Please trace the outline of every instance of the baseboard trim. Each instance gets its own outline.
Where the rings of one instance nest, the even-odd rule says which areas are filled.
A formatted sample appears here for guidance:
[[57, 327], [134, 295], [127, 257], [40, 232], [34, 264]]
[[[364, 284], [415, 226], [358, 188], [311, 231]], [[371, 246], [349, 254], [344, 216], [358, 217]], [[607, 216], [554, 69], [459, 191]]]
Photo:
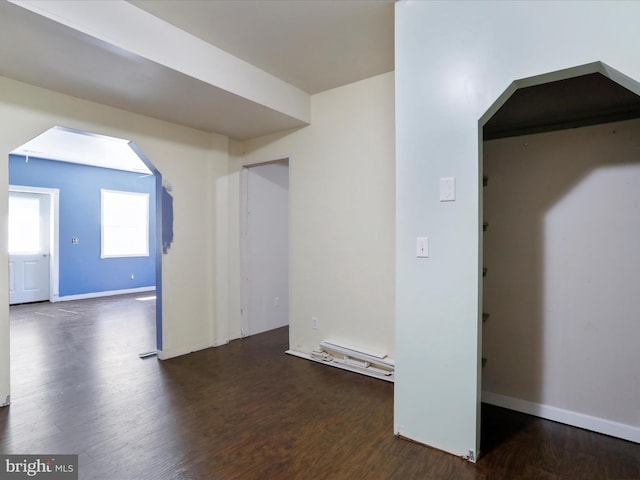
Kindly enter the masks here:
[[403, 426], [394, 423], [394, 435], [398, 438], [408, 441], [426, 446], [449, 454], [457, 456], [472, 463], [476, 463], [478, 458], [474, 449], [470, 449], [466, 452], [462, 452], [449, 446], [445, 446], [440, 444], [435, 444], [426, 440], [420, 436], [414, 434]]
[[95, 292], [83, 294], [60, 296], [57, 299], [57, 301], [66, 301], [86, 299], [103, 297], [127, 294], [147, 292], [156, 290], [155, 285], [150, 287], [143, 287], [99, 292]]
[[546, 419], [619, 438], [640, 444], [640, 427], [625, 424], [564, 409], [485, 391], [482, 391], [482, 401], [489, 404], [517, 411]]
[[216, 340], [215, 340], [212, 346], [215, 347], [226, 345], [230, 342], [230, 339], [218, 339]]
[[213, 348], [213, 345], [201, 345], [203, 346], [198, 346], [187, 349], [171, 351], [167, 350], [158, 350], [157, 355], [158, 359], [162, 360], [166, 360], [177, 357], [200, 351], [209, 348]]

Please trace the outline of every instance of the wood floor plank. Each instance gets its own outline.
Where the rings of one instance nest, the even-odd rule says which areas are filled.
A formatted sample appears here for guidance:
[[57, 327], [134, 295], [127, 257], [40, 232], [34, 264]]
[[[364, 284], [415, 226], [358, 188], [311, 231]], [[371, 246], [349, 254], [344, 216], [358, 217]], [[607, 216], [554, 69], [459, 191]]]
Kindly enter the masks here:
[[283, 328], [166, 361], [138, 358], [138, 353], [154, 349], [154, 302], [139, 302], [129, 296], [48, 304], [21, 305], [11, 308], [12, 406], [0, 410], [0, 451], [7, 453], [79, 453], [80, 478], [103, 480], [205, 480], [360, 479], [477, 480], [640, 479], [640, 445], [483, 404], [482, 456], [476, 464], [393, 436], [393, 384], [331, 368], [284, 354], [288, 346], [288, 329]]

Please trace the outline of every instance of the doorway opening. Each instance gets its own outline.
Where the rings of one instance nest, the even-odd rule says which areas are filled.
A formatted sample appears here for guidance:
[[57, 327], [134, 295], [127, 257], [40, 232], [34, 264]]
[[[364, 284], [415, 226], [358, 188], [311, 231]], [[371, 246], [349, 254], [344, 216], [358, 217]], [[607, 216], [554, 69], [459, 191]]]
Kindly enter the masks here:
[[[9, 155], [10, 203], [10, 217], [15, 219], [15, 224], [24, 226], [27, 238], [29, 229], [38, 229], [41, 240], [37, 252], [37, 258], [43, 259], [41, 269], [36, 268], [32, 258], [18, 265], [10, 255], [12, 284], [33, 287], [37, 271], [47, 283], [48, 295], [39, 298], [22, 296], [16, 289], [10, 304], [46, 300], [53, 302], [135, 293], [148, 296], [155, 294], [155, 346], [159, 351], [162, 347], [162, 292], [161, 288], [162, 224], [162, 176], [132, 141], [56, 126], [15, 149]], [[34, 221], [26, 226], [24, 212], [39, 202], [48, 213], [33, 214]], [[15, 254], [32, 253], [36, 246], [18, 247]], [[135, 200], [135, 208], [126, 208], [121, 198]], [[13, 228], [10, 235], [17, 242], [23, 242]], [[119, 215], [104, 215], [119, 208]], [[113, 201], [107, 205], [105, 200], [113, 197]], [[24, 282], [25, 276], [29, 276], [29, 282]]]
[[242, 172], [242, 208], [243, 215], [242, 226], [242, 337], [248, 336], [289, 325], [289, 271], [290, 267], [289, 226], [290, 211], [289, 200], [289, 159], [275, 161], [245, 167]]
[[482, 292], [483, 349], [482, 400], [487, 403], [640, 443], [640, 428], [636, 400], [640, 395], [637, 352], [639, 297], [631, 286], [640, 283], [640, 258], [636, 252], [640, 231], [637, 215], [640, 197], [640, 84], [603, 64], [599, 62], [514, 82], [479, 121], [484, 135], [480, 146], [481, 200], [481, 254], [483, 259]]

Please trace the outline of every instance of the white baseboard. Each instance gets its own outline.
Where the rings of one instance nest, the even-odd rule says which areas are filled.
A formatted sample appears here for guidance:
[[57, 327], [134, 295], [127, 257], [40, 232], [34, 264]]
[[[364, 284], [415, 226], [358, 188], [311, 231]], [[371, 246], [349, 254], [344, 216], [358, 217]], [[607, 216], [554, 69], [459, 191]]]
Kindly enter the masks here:
[[157, 357], [161, 360], [165, 360], [185, 355], [213, 347], [213, 345], [204, 345], [200, 346], [196, 346], [191, 348], [178, 350], [159, 350], [157, 353]]
[[216, 339], [213, 344], [212, 346], [215, 347], [226, 345], [230, 342], [230, 339]]
[[162, 350], [158, 351], [157, 355], [160, 360], [165, 360], [176, 357], [192, 353], [209, 348], [219, 347], [227, 344], [234, 339], [224, 338], [215, 339], [213, 344], [203, 345], [181, 350]]
[[394, 435], [400, 438], [416, 443], [460, 457], [470, 462], [475, 463], [477, 462], [477, 456], [474, 448], [464, 452], [462, 452], [454, 448], [440, 444], [435, 444], [431, 441], [428, 441], [419, 435], [415, 434], [401, 425], [394, 423]]
[[568, 410], [489, 392], [483, 390], [482, 395], [482, 401], [486, 403], [502, 407], [554, 421], [638, 443], [640, 443], [640, 427], [625, 424]]
[[73, 295], [59, 296], [56, 301], [67, 301], [84, 299], [97, 298], [101, 297], [119, 295], [135, 293], [147, 292], [156, 290], [155, 285], [150, 287], [143, 287], [127, 289], [107, 291], [97, 292], [82, 294]]

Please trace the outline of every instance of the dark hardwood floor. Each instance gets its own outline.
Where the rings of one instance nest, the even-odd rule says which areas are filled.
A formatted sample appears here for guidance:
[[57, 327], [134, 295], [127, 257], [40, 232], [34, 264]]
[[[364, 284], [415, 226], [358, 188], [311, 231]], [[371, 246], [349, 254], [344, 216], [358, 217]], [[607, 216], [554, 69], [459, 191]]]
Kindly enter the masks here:
[[137, 354], [154, 349], [154, 302], [137, 302], [134, 295], [113, 298], [11, 307], [12, 383], [12, 406], [0, 410], [0, 450], [5, 453], [79, 453], [80, 478], [114, 480], [163, 479], [355, 479], [506, 479], [640, 479], [640, 445], [485, 405], [483, 409], [483, 455], [475, 465], [446, 453], [393, 437], [393, 384], [332, 368], [283, 354], [289, 342], [286, 328], [232, 342], [228, 345], [161, 362], [154, 357], [141, 360]]

